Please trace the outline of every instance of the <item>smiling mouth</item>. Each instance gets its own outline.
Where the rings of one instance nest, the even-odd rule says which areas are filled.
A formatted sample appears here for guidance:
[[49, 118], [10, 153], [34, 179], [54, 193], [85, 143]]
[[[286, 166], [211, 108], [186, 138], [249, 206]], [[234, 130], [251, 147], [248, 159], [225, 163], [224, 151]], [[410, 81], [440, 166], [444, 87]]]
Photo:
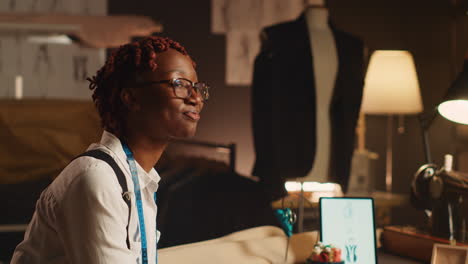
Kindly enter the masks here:
[[197, 121], [201, 118], [200, 117], [199, 113], [190, 111], [188, 112], [184, 112], [184, 115], [189, 119], [193, 121]]

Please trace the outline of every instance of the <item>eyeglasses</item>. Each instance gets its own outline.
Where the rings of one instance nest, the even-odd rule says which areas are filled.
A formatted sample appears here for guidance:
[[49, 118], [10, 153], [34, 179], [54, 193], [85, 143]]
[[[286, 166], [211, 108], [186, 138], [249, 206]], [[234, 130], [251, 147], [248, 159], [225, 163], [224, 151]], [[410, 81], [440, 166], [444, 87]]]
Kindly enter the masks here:
[[189, 98], [192, 94], [194, 88], [201, 97], [204, 102], [209, 99], [209, 87], [206, 83], [200, 82], [193, 82], [187, 79], [183, 78], [172, 78], [174, 79], [166, 80], [154, 81], [141, 83], [141, 85], [157, 84], [164, 83], [168, 83], [172, 86], [174, 93], [176, 97], [184, 99]]

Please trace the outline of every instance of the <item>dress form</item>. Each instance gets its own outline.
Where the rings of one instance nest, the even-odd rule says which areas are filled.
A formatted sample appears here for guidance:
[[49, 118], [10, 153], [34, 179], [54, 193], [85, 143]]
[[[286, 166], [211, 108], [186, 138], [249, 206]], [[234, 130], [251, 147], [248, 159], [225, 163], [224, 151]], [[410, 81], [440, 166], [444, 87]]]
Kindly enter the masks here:
[[[338, 59], [335, 41], [332, 30], [330, 29], [328, 21], [328, 10], [320, 3], [312, 3], [313, 5], [308, 6], [305, 11], [305, 15], [308, 29], [314, 69], [316, 100], [316, 124], [317, 130], [316, 139], [316, 155], [310, 171], [305, 177], [300, 179], [300, 181], [315, 181], [324, 182], [328, 181], [330, 164], [331, 150], [331, 127], [330, 106], [338, 70]], [[314, 2], [322, 2], [320, 1], [311, 1]]]
[[[288, 179], [299, 181], [329, 181], [339, 183], [343, 190], [347, 189], [355, 137], [356, 127], [362, 96], [364, 69], [364, 44], [361, 39], [337, 28], [328, 21], [328, 13], [324, 6], [315, 4], [307, 7], [297, 19], [265, 27], [262, 31], [262, 47], [255, 60], [252, 87], [252, 119], [256, 159], [252, 174], [258, 177], [266, 196], [273, 200], [288, 195], [283, 184]], [[319, 152], [323, 154], [323, 147], [316, 147], [319, 141], [328, 153], [322, 156], [325, 160], [315, 157]], [[322, 173], [312, 171], [313, 165], [321, 165], [325, 167]], [[317, 121], [318, 111], [322, 112], [328, 122]], [[325, 107], [316, 106], [324, 101]], [[328, 96], [323, 96], [324, 91], [328, 91]], [[324, 127], [327, 132], [318, 132]]]

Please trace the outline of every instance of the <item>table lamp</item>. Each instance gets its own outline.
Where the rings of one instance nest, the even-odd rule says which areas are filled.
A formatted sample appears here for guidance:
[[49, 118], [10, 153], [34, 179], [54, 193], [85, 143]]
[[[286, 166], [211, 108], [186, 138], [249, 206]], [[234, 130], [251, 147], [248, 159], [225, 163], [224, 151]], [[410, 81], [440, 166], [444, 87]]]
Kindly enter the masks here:
[[376, 50], [371, 56], [367, 72], [365, 78], [365, 82], [361, 109], [362, 113], [369, 115], [387, 115], [386, 169], [385, 178], [386, 192], [392, 192], [392, 139], [393, 115], [399, 115], [416, 114], [422, 112], [423, 108], [418, 80], [413, 58], [410, 52], [402, 50]]
[[465, 60], [462, 72], [460, 73], [455, 81], [449, 89], [447, 94], [443, 102], [438, 105], [437, 109], [440, 114], [445, 118], [451, 121], [462, 124], [468, 124], [468, 54]]
[[468, 52], [466, 53], [463, 68], [449, 88], [442, 102], [434, 109], [428, 113], [420, 115], [420, 120], [422, 129], [423, 137], [424, 151], [427, 164], [433, 163], [429, 145], [428, 130], [434, 119], [438, 113], [445, 118], [453, 122], [468, 125]]

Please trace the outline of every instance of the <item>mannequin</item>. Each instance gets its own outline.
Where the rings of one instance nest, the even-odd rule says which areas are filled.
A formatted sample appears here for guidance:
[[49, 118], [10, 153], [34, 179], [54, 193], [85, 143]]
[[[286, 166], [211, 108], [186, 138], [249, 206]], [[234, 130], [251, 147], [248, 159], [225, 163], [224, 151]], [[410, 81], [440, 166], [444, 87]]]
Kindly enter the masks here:
[[309, 36], [313, 36], [310, 40], [311, 49], [313, 56], [313, 63], [316, 75], [315, 80], [315, 87], [321, 88], [316, 90], [316, 122], [320, 124], [317, 128], [316, 155], [312, 169], [305, 178], [299, 179], [302, 181], [315, 181], [324, 182], [328, 180], [330, 155], [331, 149], [331, 122], [329, 112], [335, 82], [338, 69], [338, 60], [335, 42], [332, 31], [328, 24], [328, 11], [323, 5], [310, 5], [305, 10], [305, 15], [309, 33]]
[[252, 122], [256, 159], [252, 175], [259, 177], [266, 193], [273, 200], [287, 195], [283, 185], [286, 179], [330, 181], [339, 183], [344, 191], [347, 187], [352, 156], [354, 148], [355, 127], [358, 119], [362, 95], [364, 72], [364, 46], [362, 41], [348, 33], [341, 31], [328, 21], [328, 12], [321, 1], [315, 0], [296, 20], [265, 27], [261, 33], [262, 47], [255, 60], [252, 88]]

